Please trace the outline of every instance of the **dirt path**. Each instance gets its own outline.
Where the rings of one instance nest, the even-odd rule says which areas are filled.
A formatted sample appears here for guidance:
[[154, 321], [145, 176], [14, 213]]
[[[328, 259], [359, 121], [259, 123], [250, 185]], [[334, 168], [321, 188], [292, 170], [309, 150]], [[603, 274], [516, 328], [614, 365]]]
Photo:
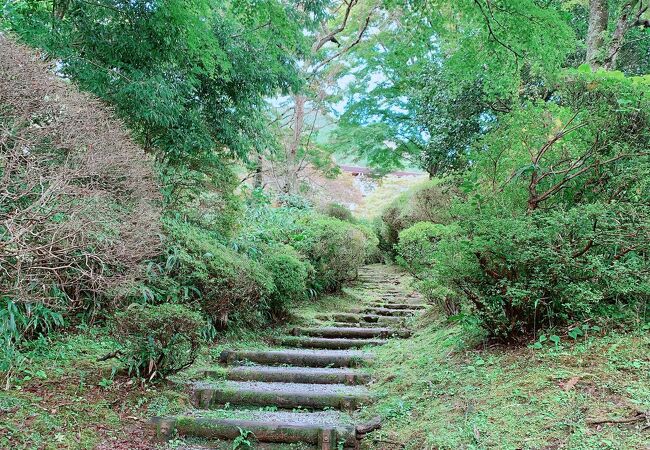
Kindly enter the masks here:
[[194, 448], [233, 448], [233, 441], [252, 441], [252, 448], [294, 448], [326, 450], [356, 448], [365, 434], [379, 423], [358, 423], [355, 419], [355, 410], [372, 401], [372, 393], [367, 386], [372, 380], [372, 347], [385, 344], [388, 339], [409, 336], [408, 323], [425, 308], [419, 296], [405, 286], [400, 275], [393, 268], [374, 264], [361, 269], [352, 304], [346, 310], [322, 313], [308, 327], [294, 328], [277, 342], [277, 347], [260, 350], [224, 350], [221, 355], [221, 366], [205, 372], [205, 379], [192, 383], [191, 388], [194, 409], [181, 416], [154, 419], [157, 435], [163, 439], [178, 436], [199, 442]]

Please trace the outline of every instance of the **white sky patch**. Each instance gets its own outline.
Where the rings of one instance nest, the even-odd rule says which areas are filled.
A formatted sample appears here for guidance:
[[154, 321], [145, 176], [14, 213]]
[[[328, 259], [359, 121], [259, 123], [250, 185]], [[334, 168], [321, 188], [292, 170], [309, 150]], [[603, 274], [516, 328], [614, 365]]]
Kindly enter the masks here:
[[397, 148], [398, 146], [396, 142], [391, 140], [384, 140], [383, 143], [386, 147], [392, 150], [398, 149]]

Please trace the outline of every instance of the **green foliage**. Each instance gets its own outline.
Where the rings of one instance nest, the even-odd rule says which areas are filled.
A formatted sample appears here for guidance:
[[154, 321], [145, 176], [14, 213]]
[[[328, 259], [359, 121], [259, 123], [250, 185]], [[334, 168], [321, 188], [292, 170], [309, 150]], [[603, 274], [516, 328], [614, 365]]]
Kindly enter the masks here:
[[351, 210], [347, 206], [336, 203], [329, 203], [324, 207], [323, 212], [326, 216], [332, 217], [341, 220], [350, 222], [354, 222], [354, 218]]
[[23, 347], [28, 340], [45, 335], [58, 328], [62, 327], [65, 323], [63, 315], [41, 303], [29, 303], [15, 302], [7, 297], [0, 297], [0, 348], [2, 352], [0, 359], [0, 372], [4, 373], [7, 380], [6, 385], [8, 386], [13, 372], [24, 363], [25, 357], [22, 353]]
[[179, 195], [198, 194], [219, 177], [225, 157], [236, 156], [245, 159], [250, 151], [262, 151], [276, 144], [266, 125], [264, 98], [280, 92], [286, 93], [300, 86], [296, 56], [307, 49], [307, 39], [303, 31], [311, 27], [315, 18], [320, 16], [321, 2], [302, 2], [299, 9], [293, 3], [274, 0], [231, 2], [212, 2], [207, 0], [136, 2], [117, 1], [109, 4], [75, 1], [49, 2], [18, 1], [8, 11], [5, 24], [31, 44], [46, 49], [50, 56], [60, 61], [60, 70], [82, 87], [111, 103], [136, 133], [147, 151], [155, 151], [165, 173], [165, 187], [169, 201], [176, 201]]
[[430, 222], [417, 222], [417, 223], [399, 233], [399, 240], [396, 246], [397, 258], [397, 262], [411, 272], [416, 277], [423, 272], [431, 270], [435, 264], [434, 253], [437, 244], [441, 238], [447, 235], [453, 234], [455, 230], [451, 229], [447, 226]]
[[435, 223], [446, 224], [451, 220], [449, 209], [452, 199], [457, 195], [457, 191], [448, 181], [434, 179], [417, 186], [393, 201], [382, 213], [379, 233], [381, 241], [379, 245], [394, 253], [398, 241], [400, 232], [416, 223], [426, 221]]
[[256, 190], [246, 203], [244, 211], [244, 217], [241, 221], [241, 228], [236, 238], [232, 240], [232, 245], [238, 252], [246, 254], [254, 259], [259, 259], [269, 247], [275, 247], [279, 244], [290, 244], [291, 236], [299, 232], [301, 227], [300, 221], [314, 214], [313, 210], [306, 202], [304, 198], [297, 196], [283, 196], [279, 198], [280, 204], [276, 206], [271, 205], [271, 198]]
[[238, 319], [252, 321], [262, 321], [268, 310], [270, 297], [275, 287], [270, 273], [259, 263], [227, 247], [218, 241], [220, 235], [189, 223], [169, 220], [165, 228], [170, 240], [170, 246], [166, 263], [153, 268], [152, 291], [159, 301], [200, 302], [205, 314], [210, 317], [217, 327], [225, 327], [234, 315]]
[[427, 260], [404, 260], [416, 272], [423, 265], [430, 267], [427, 287], [432, 295], [461, 298], [466, 306], [492, 336], [507, 341], [529, 336], [539, 329], [599, 315], [613, 307], [642, 310], [650, 295], [647, 277], [650, 267], [647, 251], [650, 241], [646, 231], [650, 225], [649, 193], [650, 163], [646, 150], [649, 141], [650, 106], [647, 95], [648, 77], [629, 78], [620, 73], [592, 72], [581, 69], [565, 73], [565, 84], [554, 101], [528, 103], [501, 118], [499, 126], [487, 136], [473, 154], [474, 166], [462, 186], [469, 194], [465, 202], [455, 201], [450, 212], [457, 225], [457, 232], [442, 237]]
[[315, 217], [303, 222], [301, 232], [293, 236], [292, 243], [296, 249], [305, 254], [315, 269], [315, 279], [312, 286], [318, 291], [329, 292], [338, 290], [344, 282], [356, 278], [358, 269], [364, 262], [366, 255], [366, 240], [363, 232], [357, 227], [352, 224], [334, 218]]
[[352, 67], [338, 74], [345, 82], [345, 110], [332, 137], [332, 144], [337, 150], [363, 156], [371, 165], [387, 170], [404, 166], [405, 162], [417, 166], [435, 177], [466, 166], [467, 153], [477, 137], [489, 131], [498, 111], [508, 107], [514, 97], [548, 93], [555, 81], [554, 76], [578, 45], [567, 15], [554, 3], [543, 5], [533, 0], [501, 0], [496, 6], [487, 0], [431, 1], [412, 0], [404, 2], [386, 2], [387, 11], [375, 33], [352, 50], [345, 61]]
[[380, 240], [376, 231], [373, 226], [375, 224], [362, 222], [356, 224], [357, 228], [363, 233], [365, 240], [364, 250], [365, 257], [364, 262], [369, 264], [374, 263], [382, 262], [382, 254], [379, 246]]
[[279, 248], [275, 249], [264, 255], [263, 260], [263, 267], [271, 274], [275, 288], [271, 296], [270, 309], [273, 316], [280, 316], [286, 313], [289, 306], [294, 305], [307, 298], [307, 284], [309, 273], [307, 264], [299, 259], [299, 255], [290, 246], [284, 246]]
[[196, 358], [201, 342], [200, 330], [203, 325], [203, 320], [200, 314], [180, 305], [175, 304], [147, 305], [133, 304], [125, 310], [115, 314], [113, 332], [114, 337], [121, 345], [122, 359], [126, 364], [130, 373], [149, 380], [166, 377], [188, 367], [193, 363]]

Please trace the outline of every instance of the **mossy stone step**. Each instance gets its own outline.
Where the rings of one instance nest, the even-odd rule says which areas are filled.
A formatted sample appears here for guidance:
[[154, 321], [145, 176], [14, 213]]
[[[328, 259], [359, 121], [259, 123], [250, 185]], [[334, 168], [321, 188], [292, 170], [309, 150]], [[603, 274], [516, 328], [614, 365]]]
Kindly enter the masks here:
[[383, 339], [347, 338], [333, 338], [319, 337], [297, 336], [284, 336], [286, 337], [277, 338], [276, 342], [281, 345], [292, 347], [327, 349], [342, 349], [359, 348], [367, 346], [371, 346], [384, 345], [387, 341]]
[[225, 376], [226, 380], [237, 381], [253, 381], [299, 383], [330, 384], [339, 384], [356, 385], [369, 383], [370, 377], [369, 373], [359, 369], [339, 368], [290, 367], [265, 366], [236, 366], [227, 368], [224, 373], [224, 369], [212, 370], [209, 369], [205, 371], [205, 376], [209, 377], [214, 376]]
[[342, 326], [340, 327], [332, 326], [330, 327], [295, 328], [290, 332], [296, 336], [306, 336], [330, 338], [387, 338], [395, 336], [400, 337], [407, 337], [411, 334], [408, 330], [383, 327], [378, 327], [370, 328]]
[[339, 313], [337, 314], [333, 314], [329, 316], [323, 315], [316, 316], [316, 319], [321, 320], [330, 320], [340, 322], [346, 322], [353, 323], [357, 322], [378, 323], [402, 323], [405, 318], [401, 317], [386, 316], [374, 314], [348, 313]]
[[367, 352], [352, 350], [330, 350], [289, 349], [285, 350], [256, 351], [252, 350], [224, 350], [220, 356], [221, 363], [235, 363], [248, 361], [254, 363], [266, 365], [286, 365], [310, 367], [360, 367], [369, 364], [373, 358], [372, 354]]
[[357, 442], [355, 426], [349, 416], [339, 412], [329, 411], [311, 413], [231, 411], [214, 414], [209, 412], [175, 417], [153, 418], [151, 424], [159, 440], [166, 440], [176, 435], [184, 437], [196, 437], [207, 440], [231, 440], [240, 436], [240, 429], [249, 431], [253, 434], [256, 441], [267, 443], [297, 443], [301, 442], [313, 445], [320, 449], [334, 450], [340, 444], [346, 447], [354, 447]]
[[214, 408], [224, 405], [272, 406], [282, 408], [306, 408], [321, 409], [332, 408], [350, 411], [370, 402], [371, 396], [369, 392], [365, 387], [340, 384], [323, 384], [256, 382], [223, 381], [214, 383], [206, 382], [198, 382], [192, 383], [192, 400], [195, 407], [204, 409]]
[[328, 319], [322, 321], [326, 322], [327, 326], [336, 327], [350, 328], [369, 329], [384, 328], [388, 325], [392, 325], [387, 323], [357, 322], [351, 322], [333, 321]]
[[388, 302], [374, 301], [369, 304], [371, 307], [393, 309], [408, 309], [421, 311], [428, 308], [428, 304], [416, 303], [406, 303]]
[[412, 316], [420, 312], [419, 310], [409, 309], [384, 308], [380, 307], [374, 307], [371, 306], [363, 308], [358, 312], [365, 314], [369, 314], [385, 316], [402, 317], [408, 316]]

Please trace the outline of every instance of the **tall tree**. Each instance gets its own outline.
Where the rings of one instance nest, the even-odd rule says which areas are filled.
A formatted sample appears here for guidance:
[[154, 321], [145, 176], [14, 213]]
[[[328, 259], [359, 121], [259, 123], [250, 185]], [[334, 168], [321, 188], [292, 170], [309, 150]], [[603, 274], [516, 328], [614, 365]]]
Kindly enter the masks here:
[[313, 32], [307, 34], [310, 41], [309, 50], [303, 54], [300, 61], [301, 73], [306, 82], [296, 89], [278, 105], [276, 119], [282, 140], [282, 147], [279, 153], [271, 156], [268, 161], [276, 185], [276, 189], [288, 193], [296, 192], [300, 187], [302, 179], [313, 169], [332, 170], [332, 162], [327, 152], [316, 142], [319, 130], [330, 124], [329, 114], [331, 105], [328, 101], [335, 87], [336, 73], [340, 68], [337, 62], [367, 38], [377, 7], [378, 0], [338, 0], [329, 3], [324, 15]]
[[553, 88], [553, 76], [576, 45], [574, 35], [557, 8], [540, 5], [534, 1], [504, 1], [465, 0], [456, 2], [431, 1], [385, 2], [382, 14], [384, 21], [378, 32], [348, 56], [347, 62], [349, 69], [340, 74], [342, 78], [353, 77], [345, 94], [346, 107], [333, 143], [337, 149], [348, 147], [362, 154], [371, 164], [388, 168], [397, 167], [407, 160], [434, 176], [461, 167], [469, 148], [481, 134], [488, 130], [497, 113], [509, 110], [513, 101], [520, 97], [549, 95]]

